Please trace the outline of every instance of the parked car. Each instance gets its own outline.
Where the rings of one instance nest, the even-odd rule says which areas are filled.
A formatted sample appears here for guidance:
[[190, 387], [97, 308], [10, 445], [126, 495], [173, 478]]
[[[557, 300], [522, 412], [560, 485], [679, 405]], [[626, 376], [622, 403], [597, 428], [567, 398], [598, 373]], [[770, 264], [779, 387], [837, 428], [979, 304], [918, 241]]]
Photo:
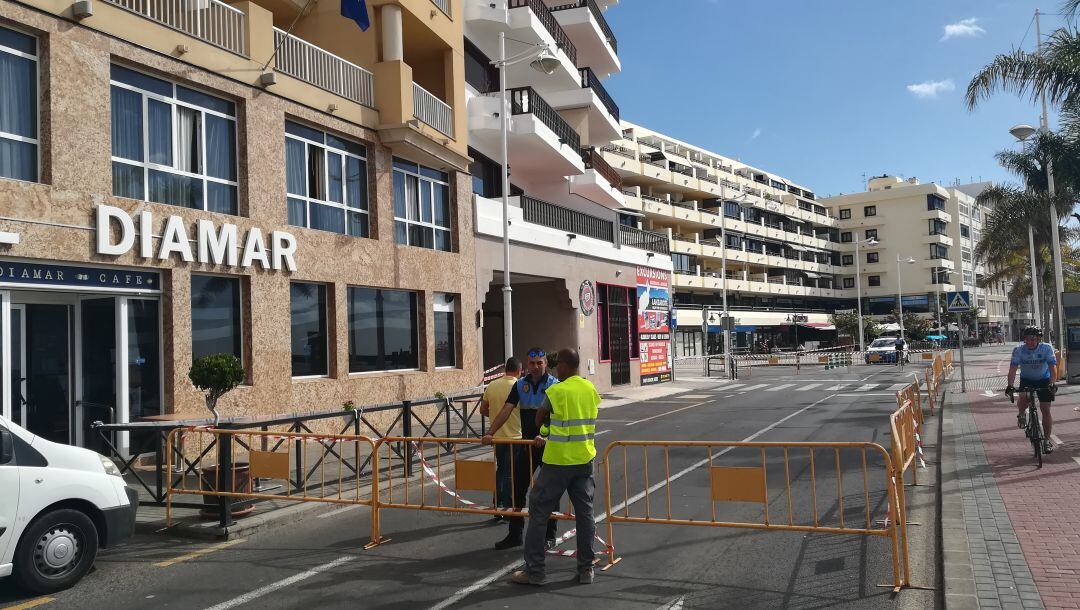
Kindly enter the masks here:
[[70, 587], [83, 577], [92, 567], [99, 548], [108, 548], [130, 537], [133, 533], [138, 502], [137, 491], [126, 486], [119, 470], [111, 460], [88, 449], [51, 442], [29, 432], [0, 415], [0, 577], [11, 577], [25, 589], [38, 593], [50, 593]]
[[[864, 359], [867, 364], [871, 363], [871, 355], [875, 355], [879, 356], [878, 363], [896, 363], [897, 353], [895, 346], [896, 337], [882, 337], [874, 340], [867, 348]], [[904, 361], [909, 362], [908, 344], [905, 342], [903, 353]]]

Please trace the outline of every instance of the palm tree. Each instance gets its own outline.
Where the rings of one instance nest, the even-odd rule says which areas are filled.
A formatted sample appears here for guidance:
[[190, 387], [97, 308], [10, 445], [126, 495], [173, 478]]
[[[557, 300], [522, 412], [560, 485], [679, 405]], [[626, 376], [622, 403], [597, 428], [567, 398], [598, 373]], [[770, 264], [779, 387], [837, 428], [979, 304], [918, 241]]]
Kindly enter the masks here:
[[999, 165], [1020, 177], [1028, 187], [1039, 192], [1048, 192], [1047, 167], [1052, 164], [1057, 191], [1080, 192], [1080, 121], [1075, 132], [1038, 132], [1026, 142], [1021, 151], [1009, 150], [1001, 151], [995, 155]]
[[1033, 53], [1018, 49], [1010, 53], [999, 55], [974, 76], [967, 87], [966, 100], [969, 108], [974, 109], [982, 99], [987, 98], [999, 89], [1034, 98], [1045, 94], [1050, 102], [1063, 108], [1080, 108], [1080, 32], [1062, 27], [1052, 33], [1043, 47], [1042, 53]]

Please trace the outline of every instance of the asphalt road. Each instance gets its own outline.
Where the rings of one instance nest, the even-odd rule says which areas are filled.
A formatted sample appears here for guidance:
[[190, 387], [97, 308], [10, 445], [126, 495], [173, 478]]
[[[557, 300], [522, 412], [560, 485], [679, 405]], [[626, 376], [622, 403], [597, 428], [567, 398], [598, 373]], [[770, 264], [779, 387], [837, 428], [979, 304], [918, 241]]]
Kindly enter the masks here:
[[[62, 608], [214, 608], [384, 607], [565, 608], [567, 604], [622, 608], [831, 607], [934, 607], [938, 601], [934, 590], [907, 590], [895, 597], [879, 584], [892, 582], [890, 546], [887, 538], [658, 524], [615, 524], [614, 541], [621, 562], [589, 586], [573, 584], [574, 559], [548, 557], [548, 586], [537, 588], [509, 584], [506, 575], [520, 563], [521, 550], [494, 551], [491, 545], [505, 535], [505, 527], [478, 516], [389, 509], [382, 511], [382, 531], [392, 542], [364, 552], [370, 525], [367, 508], [318, 507], [299, 520], [221, 544], [139, 535], [125, 546], [100, 554], [95, 571], [73, 589], [45, 598], [33, 598], [0, 581], [0, 606]], [[616, 440], [807, 441], [888, 443], [888, 415], [895, 407], [894, 393], [916, 368], [855, 366], [848, 369], [804, 371], [796, 377], [790, 369], [759, 370], [734, 384], [711, 382], [685, 394], [601, 410], [597, 450]], [[808, 451], [790, 450], [785, 468], [783, 451], [769, 450], [766, 456], [771, 523], [796, 522], [838, 525], [841, 514], [849, 527], [867, 520], [876, 521], [886, 516], [882, 459], [869, 452], [865, 490], [860, 450], [816, 451], [812, 489]], [[645, 487], [642, 450], [628, 450], [625, 471], [620, 449], [612, 453], [612, 503], [627, 515], [667, 518], [670, 502], [671, 517], [710, 520], [708, 453], [698, 448], [649, 451], [649, 499], [640, 496]], [[909, 514], [925, 525], [912, 527], [911, 556], [914, 582], [936, 586], [936, 503], [931, 486], [909, 489]], [[765, 507], [761, 503], [717, 503], [717, 519], [761, 521]], [[763, 458], [759, 449], [736, 449], [722, 455], [719, 447], [713, 454], [714, 466], [758, 466]], [[596, 515], [605, 515], [603, 476], [597, 476]], [[927, 430], [928, 459], [933, 462], [933, 430]], [[607, 539], [606, 522], [597, 531]], [[790, 478], [790, 504], [784, 483]], [[573, 539], [560, 548], [573, 549]]]

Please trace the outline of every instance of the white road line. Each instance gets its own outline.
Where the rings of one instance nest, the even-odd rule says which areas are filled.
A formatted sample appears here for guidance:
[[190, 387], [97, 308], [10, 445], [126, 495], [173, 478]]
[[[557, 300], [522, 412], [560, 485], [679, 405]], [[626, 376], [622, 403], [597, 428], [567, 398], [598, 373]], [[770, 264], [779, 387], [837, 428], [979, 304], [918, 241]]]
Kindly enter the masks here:
[[333, 510], [317, 516], [317, 518], [323, 519], [332, 517], [360, 508], [361, 505], [351, 505], [346, 507]]
[[881, 393], [863, 392], [858, 393], [840, 393], [835, 395], [841, 397], [857, 397], [874, 396], [878, 396], [895, 397], [895, 393]]
[[1063, 444], [1061, 440], [1057, 435], [1051, 434], [1052, 435], [1049, 435], [1050, 439], [1054, 442], [1055, 445], [1059, 446]]
[[783, 384], [776, 386], [764, 390], [769, 392], [780, 391], [786, 388], [792, 387], [797, 384]]
[[806, 385], [796, 388], [795, 391], [808, 391], [812, 389], [821, 385], [822, 384], [817, 383]]
[[611, 430], [601, 430], [603, 431], [596, 432], [593, 437], [597, 437], [611, 432]]
[[889, 391], [898, 391], [903, 389], [912, 384], [909, 383], [898, 383], [888, 387]]
[[624, 426], [631, 426], [661, 417], [697, 407], [705, 404], [709, 401], [704, 401], [676, 409], [638, 420], [627, 423]]
[[736, 384], [725, 385], [721, 386], [721, 391], [731, 391], [740, 388], [745, 384], [736, 383]]
[[657, 610], [682, 610], [684, 602], [686, 595], [683, 595], [658, 608]]
[[871, 383], [863, 384], [861, 387], [853, 389], [852, 391], [859, 392], [865, 392], [876, 388], [881, 384]]
[[[509, 573], [522, 563], [517, 561], [502, 568], [468, 586], [461, 589], [434, 606], [429, 610], [441, 610], [451, 606]], [[627, 500], [611, 507], [611, 512], [617, 512], [639, 501], [655, 491], [697, 469], [714, 459], [731, 451], [735, 447], [728, 447], [709, 458], [705, 458], [670, 476], [667, 480], [655, 484], [645, 491], [641, 492]], [[825, 401], [835, 397], [831, 395], [822, 398], [788, 415], [745, 438], [741, 442], [750, 442], [780, 425]], [[607, 518], [608, 512], [595, 516], [594, 521], [598, 523]]]
[[764, 383], [766, 384], [762, 384], [752, 385], [741, 389], [740, 392], [744, 392], [767, 387], [771, 384]]
[[322, 572], [332, 569], [357, 558], [356, 556], [343, 556], [333, 561], [268, 585], [209, 608], [206, 610], [225, 610], [245, 604], [268, 594], [312, 577]]
[[1074, 461], [1076, 461], [1079, 465], [1080, 463], [1080, 457], [1074, 456], [1073, 457]]
[[838, 384], [825, 389], [827, 390], [825, 391], [837, 391], [842, 390], [847, 387], [847, 384]]

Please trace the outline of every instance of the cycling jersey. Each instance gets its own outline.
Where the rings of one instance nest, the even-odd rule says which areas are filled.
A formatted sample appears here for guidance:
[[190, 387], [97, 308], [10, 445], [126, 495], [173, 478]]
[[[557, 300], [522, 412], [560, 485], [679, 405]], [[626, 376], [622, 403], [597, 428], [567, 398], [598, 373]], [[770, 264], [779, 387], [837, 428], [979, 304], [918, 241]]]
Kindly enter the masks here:
[[1042, 380], [1050, 380], [1049, 366], [1057, 364], [1053, 347], [1046, 343], [1041, 343], [1033, 350], [1029, 350], [1025, 344], [1018, 345], [1012, 352], [1011, 365], [1019, 367], [1021, 380], [1035, 381]]

